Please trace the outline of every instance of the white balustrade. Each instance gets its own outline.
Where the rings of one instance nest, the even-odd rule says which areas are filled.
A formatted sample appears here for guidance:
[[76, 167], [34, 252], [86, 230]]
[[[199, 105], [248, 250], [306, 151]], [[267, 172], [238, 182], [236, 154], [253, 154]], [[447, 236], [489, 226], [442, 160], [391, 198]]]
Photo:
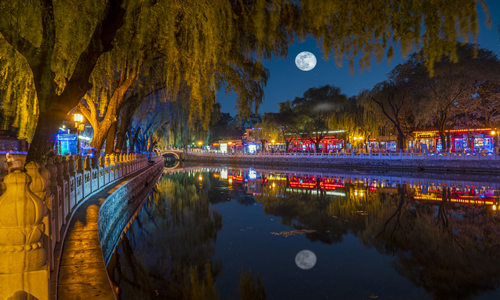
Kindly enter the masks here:
[[[0, 266], [7, 266], [2, 278], [10, 280], [7, 275], [12, 269], [18, 273], [15, 268], [22, 267], [26, 274], [20, 283], [25, 286], [31, 286], [36, 282], [39, 299], [48, 299], [49, 272], [54, 268], [54, 256], [56, 243], [61, 241], [63, 227], [68, 221], [70, 214], [75, 210], [76, 206], [90, 196], [122, 178], [141, 168], [148, 166], [148, 160], [146, 155], [126, 155], [106, 159], [102, 157], [96, 165], [92, 165], [90, 157], [86, 157], [84, 162], [81, 157], [54, 157], [39, 165], [35, 163], [26, 164], [26, 173], [19, 168], [15, 169], [4, 179], [7, 188], [0, 197], [0, 205], [3, 210], [1, 214], [8, 227], [0, 226], [1, 236], [10, 237], [11, 233], [19, 235], [31, 227], [37, 230], [36, 234], [28, 235], [30, 247], [20, 246], [12, 239], [12, 247], [3, 246], [0, 250]], [[33, 215], [39, 219], [15, 219], [16, 214], [11, 211], [18, 202], [33, 210]], [[152, 153], [151, 160], [158, 162], [162, 157]], [[47, 255], [41, 255], [36, 251], [46, 251]], [[0, 277], [0, 286], [5, 287], [2, 282]], [[7, 220], [14, 220], [11, 225]]]
[[334, 159], [345, 158], [368, 159], [385, 159], [392, 160], [396, 159], [409, 160], [420, 160], [424, 159], [429, 160], [496, 160], [500, 159], [500, 155], [497, 153], [424, 153], [398, 152], [391, 152], [381, 153], [377, 152], [373, 153], [322, 153], [294, 152], [289, 153], [279, 152], [275, 153], [267, 152], [253, 154], [245, 153], [225, 153], [213, 151], [196, 151], [188, 150], [187, 153], [194, 156], [223, 157], [235, 157], [239, 158], [244, 157], [284, 157]]

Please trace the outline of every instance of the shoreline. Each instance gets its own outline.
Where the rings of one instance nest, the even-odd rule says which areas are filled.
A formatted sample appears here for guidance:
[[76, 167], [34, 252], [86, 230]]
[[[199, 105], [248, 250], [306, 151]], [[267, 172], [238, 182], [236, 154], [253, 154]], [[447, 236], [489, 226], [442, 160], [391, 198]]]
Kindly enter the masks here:
[[500, 159], [498, 156], [485, 159], [464, 158], [460, 159], [441, 158], [421, 159], [409, 159], [393, 158], [389, 159], [373, 158], [343, 158], [323, 156], [301, 156], [261, 155], [218, 155], [202, 153], [183, 152], [181, 155], [184, 162], [193, 163], [215, 163], [234, 164], [275, 167], [287, 167], [289, 168], [300, 167], [348, 170], [390, 172], [409, 172], [447, 174], [500, 175]]

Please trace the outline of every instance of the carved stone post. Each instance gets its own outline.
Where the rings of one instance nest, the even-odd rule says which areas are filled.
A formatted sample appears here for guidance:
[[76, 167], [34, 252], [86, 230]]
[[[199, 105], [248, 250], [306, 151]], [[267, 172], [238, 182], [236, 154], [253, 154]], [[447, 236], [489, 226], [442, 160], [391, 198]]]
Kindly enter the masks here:
[[52, 209], [53, 202], [52, 195], [49, 189], [50, 178], [50, 174], [48, 170], [42, 166], [37, 163], [33, 162], [29, 162], [25, 167], [27, 175], [31, 177], [31, 181], [28, 186], [29, 190], [41, 199], [47, 210], [44, 218], [43, 219], [43, 223], [45, 227], [46, 241], [46, 246], [48, 250], [48, 258], [49, 266], [53, 268], [52, 247], [52, 240], [53, 238], [52, 233], [54, 228], [50, 227], [54, 224], [49, 220], [51, 219]]
[[67, 160], [68, 164], [69, 176], [69, 211], [71, 211], [76, 204], [76, 164], [73, 156], [68, 156]]
[[57, 168], [57, 174], [58, 196], [58, 205], [59, 213], [58, 211], [59, 225], [59, 232], [55, 235], [60, 237], [60, 229], [65, 222], [65, 208], [64, 210], [65, 204], [65, 189], [64, 166], [62, 160], [65, 158], [57, 157], [56, 157], [54, 161]]
[[[42, 300], [49, 299], [49, 270], [47, 262], [47, 253], [43, 243], [43, 235], [49, 235], [43, 221], [47, 214], [47, 208], [42, 199], [28, 189], [30, 185], [36, 190], [45, 187], [45, 182], [39, 178], [32, 178], [24, 172], [15, 169], [3, 179], [7, 190], [0, 197], [0, 299], [8, 299], [16, 293], [22, 292]], [[35, 177], [41, 177], [37, 169]]]

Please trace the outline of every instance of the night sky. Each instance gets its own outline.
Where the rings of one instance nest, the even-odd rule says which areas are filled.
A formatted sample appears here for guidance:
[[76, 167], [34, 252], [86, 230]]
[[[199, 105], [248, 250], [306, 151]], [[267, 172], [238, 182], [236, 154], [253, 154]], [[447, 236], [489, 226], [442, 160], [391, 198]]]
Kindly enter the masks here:
[[[271, 112], [277, 112], [279, 108], [278, 103], [301, 95], [309, 88], [332, 84], [341, 88], [341, 91], [349, 96], [356, 95], [360, 90], [372, 88], [375, 84], [386, 79], [386, 74], [391, 71], [394, 66], [405, 61], [397, 50], [390, 66], [386, 59], [377, 64], [374, 56], [370, 68], [361, 72], [357, 64], [352, 75], [347, 61], [340, 67], [336, 66], [333, 56], [325, 60], [319, 46], [315, 40], [309, 39], [304, 42], [297, 42], [289, 47], [288, 58], [275, 57], [264, 62], [265, 67], [270, 70], [270, 77], [264, 91], [264, 99], [258, 113]], [[480, 10], [480, 31], [477, 39], [481, 47], [494, 51], [500, 58], [500, 40], [498, 27], [500, 23], [500, 0], [487, 0], [492, 25], [488, 29], [482, 10]], [[315, 54], [318, 62], [313, 70], [306, 72], [299, 70], [295, 65], [295, 56], [302, 51], [308, 51]], [[226, 96], [224, 91], [219, 91], [217, 100], [221, 103], [223, 112], [228, 112], [232, 115], [236, 115], [235, 104], [236, 94], [230, 93]]]

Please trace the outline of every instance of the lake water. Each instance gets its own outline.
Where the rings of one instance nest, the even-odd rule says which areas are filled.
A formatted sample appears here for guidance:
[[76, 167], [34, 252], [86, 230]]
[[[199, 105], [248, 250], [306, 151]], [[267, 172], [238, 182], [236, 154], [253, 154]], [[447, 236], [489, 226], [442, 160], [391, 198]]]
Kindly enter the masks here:
[[165, 172], [122, 238], [108, 266], [109, 275], [117, 288], [120, 299], [500, 299], [500, 216], [496, 210], [499, 198], [499, 183], [482, 181], [438, 179], [432, 176], [427, 179], [380, 175], [307, 172], [293, 172], [232, 168], [206, 168], [191, 167]]

